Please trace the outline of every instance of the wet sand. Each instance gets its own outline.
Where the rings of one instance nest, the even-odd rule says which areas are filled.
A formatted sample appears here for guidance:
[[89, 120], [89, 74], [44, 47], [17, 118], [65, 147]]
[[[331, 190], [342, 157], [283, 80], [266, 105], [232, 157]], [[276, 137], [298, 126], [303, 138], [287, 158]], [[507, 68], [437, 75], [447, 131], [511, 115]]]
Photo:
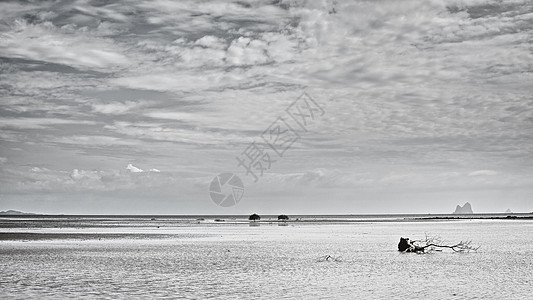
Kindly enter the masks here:
[[[279, 227], [276, 221], [267, 219], [260, 222], [260, 226], [250, 226], [245, 218], [234, 219], [226, 217], [227, 221], [202, 220], [166, 217], [152, 218], [58, 218], [41, 223], [39, 219], [1, 220], [6, 226], [0, 229], [0, 262], [2, 277], [0, 299], [129, 298], [234, 299], [254, 298], [263, 299], [383, 299], [398, 298], [423, 299], [529, 299], [532, 291], [533, 220], [519, 219], [500, 220], [482, 219], [397, 221], [310, 222], [294, 222]], [[476, 252], [460, 254], [449, 251], [421, 255], [397, 252], [398, 237], [422, 238], [426, 233], [437, 234], [449, 242], [471, 240], [482, 247]]]

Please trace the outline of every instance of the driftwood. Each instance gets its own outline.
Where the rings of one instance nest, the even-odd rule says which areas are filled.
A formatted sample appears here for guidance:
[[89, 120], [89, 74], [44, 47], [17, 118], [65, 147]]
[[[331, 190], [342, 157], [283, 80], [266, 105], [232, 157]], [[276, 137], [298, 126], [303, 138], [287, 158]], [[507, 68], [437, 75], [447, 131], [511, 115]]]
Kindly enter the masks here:
[[422, 253], [436, 251], [442, 251], [441, 248], [447, 248], [452, 250], [455, 252], [465, 252], [476, 251], [481, 247], [473, 245], [471, 240], [465, 241], [461, 241], [458, 243], [449, 245], [444, 242], [440, 237], [436, 236], [428, 236], [426, 233], [425, 239], [417, 240], [410, 240], [409, 238], [405, 238], [401, 237], [397, 247], [400, 252], [405, 252]]
[[334, 262], [341, 262], [342, 260], [342, 258], [340, 257], [334, 257], [330, 255], [324, 255], [326, 256], [322, 256], [317, 259], [317, 262], [331, 261]]

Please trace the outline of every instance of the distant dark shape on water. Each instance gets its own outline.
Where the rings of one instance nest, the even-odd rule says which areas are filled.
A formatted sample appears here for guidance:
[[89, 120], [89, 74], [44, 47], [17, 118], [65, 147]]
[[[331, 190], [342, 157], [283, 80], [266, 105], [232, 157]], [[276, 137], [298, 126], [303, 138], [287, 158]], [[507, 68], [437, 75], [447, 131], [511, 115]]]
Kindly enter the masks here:
[[468, 202], [466, 202], [463, 206], [457, 205], [455, 210], [453, 214], [473, 214], [472, 208], [470, 203]]
[[281, 214], [283, 215], [280, 215], [276, 218], [279, 220], [285, 220], [283, 221], [289, 220], [289, 217], [287, 215]]
[[249, 219], [251, 221], [258, 221], [262, 218], [257, 214], [255, 213], [251, 215], [250, 214]]

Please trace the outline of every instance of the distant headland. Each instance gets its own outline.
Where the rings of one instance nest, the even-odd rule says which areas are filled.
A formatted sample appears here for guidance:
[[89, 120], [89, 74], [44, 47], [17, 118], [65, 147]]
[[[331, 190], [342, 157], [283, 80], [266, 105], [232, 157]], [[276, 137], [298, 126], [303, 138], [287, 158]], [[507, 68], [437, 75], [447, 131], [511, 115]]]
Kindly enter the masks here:
[[463, 206], [457, 205], [455, 211], [454, 210], [453, 214], [473, 214], [473, 211], [470, 203], [468, 202], [466, 202]]
[[28, 213], [15, 210], [7, 210], [5, 211], [0, 211], [0, 215], [36, 215], [33, 213]]

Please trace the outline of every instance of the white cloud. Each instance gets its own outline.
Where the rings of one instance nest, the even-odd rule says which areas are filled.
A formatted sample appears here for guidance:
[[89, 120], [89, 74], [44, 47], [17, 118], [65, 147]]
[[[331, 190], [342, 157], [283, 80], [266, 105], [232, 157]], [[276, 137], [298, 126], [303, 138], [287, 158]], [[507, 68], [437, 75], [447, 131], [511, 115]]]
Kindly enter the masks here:
[[195, 41], [194, 44], [197, 45], [203, 46], [209, 48], [222, 49], [226, 48], [226, 44], [225, 40], [219, 38], [214, 36], [207, 35]]
[[144, 102], [127, 101], [123, 102], [119, 102], [96, 104], [92, 104], [94, 111], [99, 113], [108, 114], [113, 114], [118, 115], [123, 114], [135, 109], [142, 107], [146, 103]]
[[25, 193], [29, 191], [36, 192], [40, 192], [45, 191], [60, 194], [66, 193], [72, 196], [72, 192], [109, 192], [141, 189], [157, 187], [180, 186], [185, 186], [192, 183], [187, 179], [181, 178], [177, 174], [169, 172], [159, 172], [153, 169], [149, 172], [138, 172], [134, 174], [123, 170], [107, 169], [93, 169], [89, 170], [76, 168], [69, 171], [52, 169], [34, 166], [29, 169], [23, 170], [16, 168], [12, 168], [4, 170], [6, 175], [8, 173], [13, 182], [5, 181], [6, 178], [2, 178], [3, 192], [8, 193], [16, 193], [20, 192]]
[[94, 121], [82, 120], [73, 120], [53, 118], [0, 118], [0, 128], [4, 128], [9, 129], [9, 128], [22, 129], [42, 129], [48, 127], [53, 127], [54, 125], [77, 124], [82, 124], [91, 125], [96, 123]]
[[128, 170], [132, 173], [138, 173], [143, 172], [143, 170], [132, 165], [133, 164], [128, 164], [126, 168]]
[[86, 179], [93, 180], [101, 180], [102, 177], [99, 171], [89, 171], [83, 170], [73, 169], [70, 175], [72, 179], [77, 181]]
[[150, 72], [152, 74], [128, 76], [112, 79], [110, 83], [123, 87], [138, 89], [143, 89], [159, 91], [188, 91], [203, 90], [215, 87], [223, 87], [229, 85], [233, 85], [241, 80], [244, 76], [236, 72], [221, 73], [217, 71], [197, 70], [184, 71], [179, 73], [170, 70], [161, 72]]
[[136, 146], [140, 144], [140, 142], [135, 140], [113, 137], [109, 136], [95, 135], [88, 135], [90, 136], [82, 135], [76, 135], [72, 136], [68, 136], [48, 139], [50, 142], [62, 144], [68, 144], [94, 146]]
[[473, 171], [468, 174], [468, 176], [493, 176], [498, 175], [498, 172], [493, 170], [476, 170], [478, 171]]
[[244, 37], [240, 37], [233, 41], [229, 47], [227, 51], [227, 55], [226, 60], [231, 64], [239, 66], [246, 65], [264, 64], [268, 62], [269, 58], [266, 52], [267, 44], [263, 41], [259, 40], [255, 40], [248, 38]]
[[[128, 170], [132, 173], [141, 173], [145, 171], [137, 167], [132, 165], [133, 164], [127, 164], [129, 165], [125, 168]], [[150, 168], [148, 172], [160, 173], [161, 171], [159, 169], [153, 168], [151, 170]]]
[[52, 23], [47, 21], [40, 24], [29, 24], [23, 20], [16, 20], [11, 30], [0, 38], [0, 50], [6, 55], [13, 57], [44, 61], [74, 66], [74, 67], [99, 69], [116, 67], [117, 66], [124, 66], [128, 61], [127, 57], [121, 53], [120, 49], [110, 40], [92, 36], [86, 31], [67, 26], [59, 28]]
[[180, 121], [192, 121], [197, 120], [198, 116], [197, 114], [184, 112], [171, 112], [165, 111], [167, 112], [160, 111], [162, 112], [151, 112], [145, 113], [146, 116], [157, 119], [182, 120]]
[[218, 130], [203, 131], [199, 128], [177, 128], [161, 124], [151, 123], [140, 123], [116, 122], [112, 125], [106, 126], [105, 128], [119, 134], [126, 135], [133, 139], [148, 139], [152, 140], [177, 142], [192, 145], [216, 145], [223, 147], [229, 143], [236, 143], [243, 142], [243, 136], [239, 134], [231, 132], [221, 132]]

